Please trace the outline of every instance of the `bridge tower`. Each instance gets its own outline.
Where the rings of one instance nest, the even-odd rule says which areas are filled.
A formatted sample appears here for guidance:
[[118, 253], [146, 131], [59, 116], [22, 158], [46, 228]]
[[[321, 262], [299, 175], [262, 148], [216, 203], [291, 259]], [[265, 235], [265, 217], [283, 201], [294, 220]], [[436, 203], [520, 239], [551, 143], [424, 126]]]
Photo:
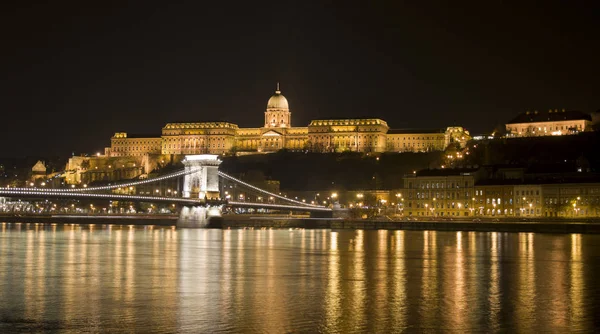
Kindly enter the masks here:
[[[182, 194], [184, 198], [216, 199], [220, 197], [219, 188], [219, 184], [218, 167], [221, 162], [216, 155], [205, 154], [201, 155], [187, 155], [183, 161], [186, 174], [184, 178], [183, 189], [183, 193]], [[197, 172], [192, 172], [193, 170], [197, 170]]]
[[182, 196], [185, 198], [198, 198], [206, 200], [197, 206], [183, 206], [177, 223], [177, 227], [199, 228], [208, 226], [211, 217], [221, 217], [222, 207], [220, 204], [214, 205], [209, 201], [219, 199], [220, 195], [218, 168], [221, 162], [216, 155], [205, 154], [201, 155], [187, 155], [183, 161], [184, 166], [186, 173], [184, 179]]

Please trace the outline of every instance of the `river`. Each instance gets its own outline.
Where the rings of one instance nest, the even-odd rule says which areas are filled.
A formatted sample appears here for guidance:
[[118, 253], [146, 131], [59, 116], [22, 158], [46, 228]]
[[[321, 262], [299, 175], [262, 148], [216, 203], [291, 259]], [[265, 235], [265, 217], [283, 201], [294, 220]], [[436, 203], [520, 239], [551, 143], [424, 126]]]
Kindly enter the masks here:
[[163, 333], [252, 332], [282, 333], [287, 332], [330, 333], [377, 332], [387, 333], [435, 331], [454, 332], [476, 331], [559, 332], [575, 331], [592, 332], [600, 330], [600, 235], [473, 232], [325, 230], [232, 230], [92, 225], [45, 225], [0, 223], [0, 332], [159, 332]]

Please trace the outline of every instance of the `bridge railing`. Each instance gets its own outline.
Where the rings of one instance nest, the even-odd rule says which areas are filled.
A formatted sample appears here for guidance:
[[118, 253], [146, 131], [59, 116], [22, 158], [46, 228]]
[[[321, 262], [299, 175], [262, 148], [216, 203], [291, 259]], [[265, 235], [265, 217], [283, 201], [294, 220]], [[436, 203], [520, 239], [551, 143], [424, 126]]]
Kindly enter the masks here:
[[78, 192], [76, 193], [110, 190], [126, 187], [136, 186], [158, 182], [169, 179], [171, 179], [198, 172], [200, 169], [191, 169], [189, 170], [184, 170], [168, 174], [154, 178], [122, 183], [118, 183], [105, 186], [90, 187], [82, 188], [50, 188], [46, 189], [42, 188], [8, 188], [11, 189], [25, 191], [50, 191], [63, 192]]
[[89, 199], [123, 200], [135, 201], [162, 202], [174, 202], [194, 204], [211, 202], [197, 198], [182, 198], [158, 196], [127, 195], [119, 194], [82, 193], [74, 192], [54, 191], [50, 189], [34, 191], [27, 189], [23, 189], [21, 190], [13, 188], [8, 189], [4, 188], [0, 188], [0, 196], [14, 197], [18, 197], [22, 196], [27, 197], [34, 197], [39, 196], [57, 198]]
[[240, 184], [253, 190], [263, 194], [269, 197], [276, 198], [288, 203], [292, 203], [299, 206], [310, 208], [324, 208], [323, 206], [311, 204], [295, 200], [273, 193], [267, 191], [247, 183], [229, 175], [223, 172], [219, 171], [218, 174], [223, 178], [231, 181], [235, 183]]

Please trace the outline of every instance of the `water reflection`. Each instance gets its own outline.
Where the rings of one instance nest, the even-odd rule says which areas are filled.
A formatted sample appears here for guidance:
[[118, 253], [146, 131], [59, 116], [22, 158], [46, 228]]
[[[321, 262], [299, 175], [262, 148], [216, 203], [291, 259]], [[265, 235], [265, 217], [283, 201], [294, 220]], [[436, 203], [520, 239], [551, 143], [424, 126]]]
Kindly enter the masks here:
[[[495, 331], [499, 330], [500, 326], [499, 315], [501, 310], [500, 281], [501, 279], [499, 271], [501, 261], [498, 242], [498, 237], [499, 233], [493, 231], [491, 234], [490, 260], [489, 287], [488, 295], [489, 307], [489, 316], [488, 320], [491, 328]], [[476, 247], [474, 241], [472, 248]], [[470, 233], [474, 236], [473, 232]]]
[[570, 297], [571, 313], [571, 317], [577, 319], [585, 318], [585, 312], [583, 300], [585, 292], [584, 272], [583, 263], [581, 255], [581, 242], [582, 236], [579, 234], [571, 234], [571, 255], [569, 272], [571, 278], [569, 295]]
[[328, 258], [328, 262], [327, 287], [325, 299], [325, 319], [324, 330], [331, 332], [340, 327], [341, 323], [342, 309], [342, 297], [340, 289], [341, 282], [340, 273], [340, 255], [338, 251], [338, 232], [330, 232], [330, 249]]
[[241, 230], [178, 230], [152, 227], [1, 224], [0, 233], [0, 332], [26, 331], [203, 332], [325, 332], [480, 331], [561, 332], [598, 330], [595, 315], [599, 313], [600, 282], [594, 278], [600, 271], [600, 264], [597, 260], [600, 236], [574, 234], [570, 235], [411, 231]]

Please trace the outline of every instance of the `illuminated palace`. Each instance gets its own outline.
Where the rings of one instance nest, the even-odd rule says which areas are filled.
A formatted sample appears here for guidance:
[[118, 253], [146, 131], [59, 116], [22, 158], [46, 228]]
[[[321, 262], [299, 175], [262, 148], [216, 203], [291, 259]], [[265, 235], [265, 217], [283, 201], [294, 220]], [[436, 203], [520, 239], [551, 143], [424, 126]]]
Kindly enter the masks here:
[[592, 130], [592, 119], [591, 115], [578, 111], [569, 111], [554, 109], [546, 112], [542, 111], [528, 111], [520, 114], [506, 124], [507, 137], [531, 137], [557, 135], [568, 135]]
[[375, 118], [347, 119], [319, 119], [311, 121], [307, 127], [292, 127], [292, 116], [287, 99], [282, 95], [278, 85], [274, 95], [268, 100], [264, 118], [264, 126], [255, 128], [241, 128], [232, 123], [222, 122], [167, 123], [163, 128], [161, 136], [150, 136], [130, 135], [124, 132], [118, 132], [111, 138], [111, 146], [105, 149], [105, 156], [110, 157], [138, 157], [155, 154], [176, 155], [208, 153], [212, 154], [239, 153], [267, 153], [282, 149], [297, 150], [306, 150], [316, 152], [341, 152], [345, 151], [366, 152], [422, 152], [443, 150], [452, 142], [463, 144], [470, 139], [469, 132], [460, 127], [450, 127], [446, 129], [426, 130], [402, 130], [390, 129], [387, 123], [383, 120]]

